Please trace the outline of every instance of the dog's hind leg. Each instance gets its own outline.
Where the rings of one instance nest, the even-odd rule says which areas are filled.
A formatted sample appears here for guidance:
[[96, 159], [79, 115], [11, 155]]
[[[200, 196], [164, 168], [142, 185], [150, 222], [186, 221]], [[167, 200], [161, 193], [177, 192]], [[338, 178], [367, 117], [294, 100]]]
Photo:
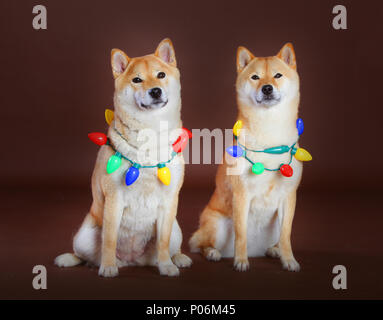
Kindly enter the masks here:
[[280, 251], [278, 245], [274, 245], [276, 246], [271, 247], [266, 251], [266, 255], [269, 257], [274, 258], [280, 258]]
[[78, 265], [84, 262], [86, 262], [92, 265], [100, 265], [100, 255], [101, 229], [97, 226], [93, 217], [89, 214], [88, 214], [80, 228], [76, 234], [73, 240], [73, 245], [74, 253], [66, 253], [58, 256], [54, 261], [55, 264], [60, 267], [70, 267]]
[[87, 262], [91, 265], [99, 266], [101, 261], [101, 228], [96, 223], [95, 219], [92, 215], [88, 214], [79, 230], [75, 236], [73, 242], [73, 247], [75, 255], [81, 259]]
[[78, 265], [84, 262], [84, 261], [72, 253], [64, 253], [66, 254], [62, 254], [56, 257], [54, 261], [54, 264], [60, 267], [70, 267]]
[[219, 226], [219, 220], [223, 218], [220, 213], [212, 209], [208, 206], [204, 210], [201, 215], [200, 222], [200, 227], [193, 235], [189, 241], [189, 245], [192, 252], [200, 252], [208, 260], [215, 261], [219, 261], [221, 258], [221, 254], [217, 247], [217, 235]]
[[[103, 200], [101, 201], [93, 201], [90, 211], [86, 216], [80, 228], [73, 239], [73, 247], [74, 253], [68, 253], [62, 254], [55, 258], [54, 263], [60, 267], [70, 267], [78, 265], [85, 262], [89, 265], [100, 265], [100, 254], [101, 232], [101, 223], [97, 224], [96, 217], [102, 217]], [[100, 199], [101, 197], [93, 193], [94, 199]]]
[[96, 223], [94, 218], [89, 213], [84, 220], [84, 221], [74, 238], [73, 243], [74, 254], [72, 253], [66, 253], [61, 255], [56, 258], [54, 262], [57, 266], [62, 267], [69, 267], [77, 265], [86, 262], [91, 265], [99, 266], [100, 264], [101, 250], [100, 252], [101, 236], [101, 229]]
[[207, 260], [212, 261], [220, 261], [221, 257], [222, 257], [221, 253], [218, 249], [211, 247], [206, 247], [204, 248], [203, 249], [203, 254]]

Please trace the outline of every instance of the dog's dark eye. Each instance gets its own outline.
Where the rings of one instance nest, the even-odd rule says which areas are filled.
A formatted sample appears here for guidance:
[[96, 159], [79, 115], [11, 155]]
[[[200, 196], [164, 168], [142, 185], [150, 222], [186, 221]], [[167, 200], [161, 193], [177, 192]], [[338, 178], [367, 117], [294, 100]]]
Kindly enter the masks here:
[[160, 72], [157, 74], [157, 78], [161, 79], [164, 78], [165, 78], [166, 74], [164, 72]]
[[256, 80], [260, 79], [259, 76], [255, 75], [254, 74], [251, 78], [251, 79]]
[[136, 77], [132, 79], [132, 82], [135, 83], [140, 83], [144, 80], [140, 79], [142, 78]]
[[275, 74], [274, 78], [278, 78], [277, 79], [282, 77], [282, 74], [278, 73], [276, 74]]

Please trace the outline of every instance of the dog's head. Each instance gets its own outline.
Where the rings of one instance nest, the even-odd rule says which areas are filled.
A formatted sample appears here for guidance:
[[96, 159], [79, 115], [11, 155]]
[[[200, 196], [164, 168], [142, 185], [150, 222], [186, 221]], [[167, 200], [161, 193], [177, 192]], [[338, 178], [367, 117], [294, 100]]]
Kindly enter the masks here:
[[259, 58], [254, 56], [249, 50], [243, 47], [239, 47], [237, 53], [237, 70], [238, 74], [236, 86], [239, 100], [249, 105], [253, 105], [259, 107], [269, 108], [282, 102], [287, 101], [295, 97], [299, 94], [299, 78], [296, 69], [296, 60], [293, 45], [287, 42], [276, 56]]
[[180, 76], [176, 64], [175, 52], [172, 43], [169, 39], [164, 39], [158, 46], [154, 54], [147, 55], [142, 57], [130, 58], [122, 51], [118, 49], [113, 49], [111, 53], [111, 61], [112, 69], [115, 80], [115, 104], [129, 113], [142, 112], [149, 112], [155, 110], [167, 109], [179, 105], [180, 93]]

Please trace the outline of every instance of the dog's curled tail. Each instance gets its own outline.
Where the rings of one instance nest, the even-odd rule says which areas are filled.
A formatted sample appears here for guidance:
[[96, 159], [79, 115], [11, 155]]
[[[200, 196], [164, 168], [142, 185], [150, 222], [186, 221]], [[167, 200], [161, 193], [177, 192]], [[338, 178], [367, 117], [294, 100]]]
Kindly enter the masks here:
[[66, 254], [62, 254], [56, 257], [54, 261], [54, 264], [60, 267], [72, 267], [80, 264], [83, 263], [83, 260], [82, 260], [74, 254], [70, 253], [64, 253]]

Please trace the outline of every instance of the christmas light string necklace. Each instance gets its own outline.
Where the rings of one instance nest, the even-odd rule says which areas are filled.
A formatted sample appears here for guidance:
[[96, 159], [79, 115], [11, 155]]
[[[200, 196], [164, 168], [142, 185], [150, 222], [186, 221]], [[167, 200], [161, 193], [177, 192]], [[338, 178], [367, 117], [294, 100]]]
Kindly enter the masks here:
[[[297, 141], [290, 146], [284, 145], [269, 148], [261, 150], [256, 150], [250, 149], [245, 146], [238, 141], [238, 137], [242, 128], [243, 124], [241, 120], [238, 120], [233, 127], [233, 132], [237, 145], [230, 146], [226, 150], [230, 155], [236, 158], [243, 157], [252, 165], [251, 169], [253, 173], [257, 175], [261, 174], [265, 171], [280, 171], [283, 176], [287, 177], [291, 177], [293, 174], [293, 170], [291, 164], [293, 156], [300, 161], [311, 161], [312, 157], [310, 153], [306, 150], [302, 148], [296, 148]], [[277, 168], [267, 168], [260, 162], [255, 162], [248, 158], [247, 152], [262, 153], [278, 155], [290, 152], [290, 159], [288, 163], [283, 163]], [[304, 124], [302, 119], [298, 118], [296, 122], [296, 125], [298, 132], [299, 137], [303, 133], [304, 129]]]
[[[125, 184], [128, 186], [134, 183], [138, 178], [140, 174], [140, 169], [151, 168], [158, 168], [157, 172], [157, 176], [162, 183], [169, 186], [171, 179], [171, 174], [169, 168], [165, 166], [174, 159], [176, 155], [182, 152], [185, 148], [189, 140], [192, 136], [192, 134], [187, 128], [182, 128], [182, 132], [176, 141], [172, 144], [173, 150], [169, 159], [164, 162], [160, 162], [155, 165], [142, 165], [125, 156], [116, 149], [104, 133], [97, 132], [89, 133], [88, 136], [91, 141], [100, 146], [107, 145], [111, 147], [116, 153], [110, 157], [107, 163], [106, 170], [109, 175], [121, 167], [122, 159], [130, 162], [131, 166], [125, 173]], [[109, 109], [105, 109], [105, 117], [106, 121], [109, 126], [114, 118], [114, 112]], [[116, 132], [123, 140], [128, 141], [115, 127], [113, 128]]]
[[[173, 150], [170, 159], [164, 162], [161, 162], [155, 165], [141, 165], [137, 163], [125, 156], [118, 152], [110, 142], [109, 138], [108, 141], [106, 144], [110, 146], [115, 152], [120, 154], [121, 157], [129, 162], [133, 165], [138, 165], [140, 169], [141, 168], [153, 168], [157, 167], [162, 164], [166, 164], [171, 162], [178, 153]], [[123, 139], [126, 141], [127, 141], [125, 137], [115, 128], [113, 128], [121, 137]]]

